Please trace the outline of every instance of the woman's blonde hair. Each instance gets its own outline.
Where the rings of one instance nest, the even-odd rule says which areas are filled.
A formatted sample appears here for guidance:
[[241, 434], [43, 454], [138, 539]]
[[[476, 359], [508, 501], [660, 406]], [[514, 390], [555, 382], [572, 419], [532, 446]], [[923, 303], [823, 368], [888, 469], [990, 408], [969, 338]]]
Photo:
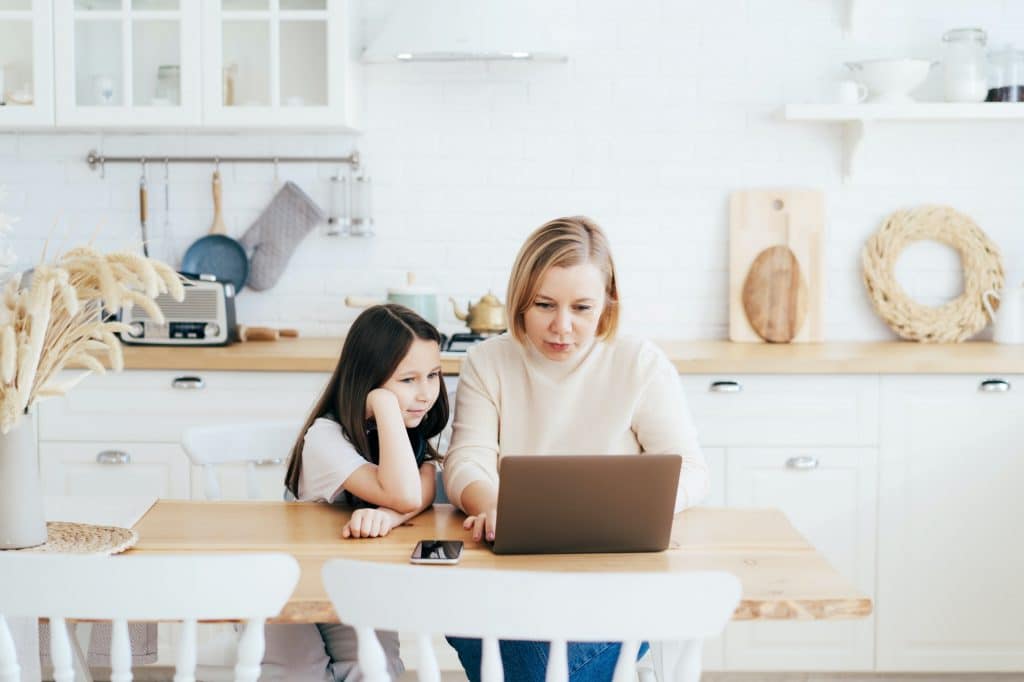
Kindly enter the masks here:
[[543, 276], [551, 267], [568, 267], [589, 263], [597, 267], [605, 277], [605, 303], [596, 333], [599, 339], [614, 339], [619, 319], [619, 300], [615, 270], [606, 234], [594, 221], [583, 215], [552, 220], [539, 227], [526, 239], [517, 256], [509, 279], [506, 299], [511, 333], [521, 343], [526, 341], [524, 315], [536, 296]]

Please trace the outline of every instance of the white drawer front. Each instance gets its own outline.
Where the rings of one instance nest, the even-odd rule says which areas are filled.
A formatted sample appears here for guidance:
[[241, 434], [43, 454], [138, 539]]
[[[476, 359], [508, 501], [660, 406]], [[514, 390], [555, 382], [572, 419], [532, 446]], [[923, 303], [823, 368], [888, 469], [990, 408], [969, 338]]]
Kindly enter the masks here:
[[188, 499], [190, 495], [190, 472], [187, 457], [178, 445], [163, 443], [100, 442], [42, 442], [40, 446], [40, 464], [44, 495], [131, 496], [153, 495], [161, 498]]
[[329, 376], [321, 373], [146, 371], [133, 371], [89, 377], [64, 397], [45, 401], [40, 405], [40, 440], [85, 441], [106, 440], [178, 443], [183, 429], [191, 426], [265, 420], [303, 419], [308, 413]]
[[878, 378], [874, 376], [685, 375], [681, 378], [701, 444], [705, 446], [736, 446], [875, 445], [878, 440]]

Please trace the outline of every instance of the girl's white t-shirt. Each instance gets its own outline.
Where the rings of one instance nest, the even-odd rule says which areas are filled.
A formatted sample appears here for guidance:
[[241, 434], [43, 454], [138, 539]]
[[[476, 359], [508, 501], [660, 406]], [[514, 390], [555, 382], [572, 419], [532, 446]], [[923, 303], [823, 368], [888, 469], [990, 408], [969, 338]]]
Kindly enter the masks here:
[[317, 418], [307, 431], [304, 437], [298, 499], [302, 501], [324, 501], [334, 503], [344, 489], [344, 483], [358, 468], [370, 463], [359, 454], [351, 443], [345, 436], [339, 423], [328, 418]]

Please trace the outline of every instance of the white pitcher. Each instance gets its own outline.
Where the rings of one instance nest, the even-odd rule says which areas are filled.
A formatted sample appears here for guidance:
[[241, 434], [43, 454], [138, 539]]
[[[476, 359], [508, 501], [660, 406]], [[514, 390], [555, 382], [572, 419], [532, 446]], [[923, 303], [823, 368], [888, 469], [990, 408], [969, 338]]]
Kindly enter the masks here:
[[[1015, 344], [1024, 342], [1024, 286], [1018, 286], [1005, 289], [1000, 292], [989, 290], [983, 293], [982, 298], [985, 309], [993, 323], [993, 340], [998, 343]], [[999, 301], [998, 315], [990, 302], [993, 298]]]

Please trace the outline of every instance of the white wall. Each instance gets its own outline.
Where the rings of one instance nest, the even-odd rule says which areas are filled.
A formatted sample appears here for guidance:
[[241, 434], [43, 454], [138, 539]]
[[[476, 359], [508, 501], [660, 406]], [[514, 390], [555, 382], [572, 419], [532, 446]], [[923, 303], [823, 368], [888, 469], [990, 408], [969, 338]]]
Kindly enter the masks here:
[[[559, 215], [587, 213], [609, 230], [622, 280], [626, 329], [657, 338], [713, 338], [726, 336], [727, 197], [735, 188], [800, 185], [825, 190], [828, 210], [826, 325], [828, 339], [885, 339], [892, 334], [872, 313], [860, 284], [859, 249], [889, 211], [926, 203], [947, 203], [970, 215], [1000, 246], [1009, 270], [1024, 273], [1023, 127], [1018, 123], [909, 124], [886, 126], [866, 141], [862, 175], [849, 184], [841, 182], [842, 134], [840, 126], [783, 122], [777, 114], [785, 102], [820, 100], [847, 60], [904, 54], [940, 58], [940, 35], [946, 28], [979, 25], [988, 29], [994, 46], [1014, 40], [1024, 48], [1024, 3], [1013, 0], [863, 0], [865, 25], [851, 38], [841, 32], [846, 0], [575, 0], [531, 1], [568, 40], [568, 64], [402, 64], [366, 66], [365, 136], [198, 136], [0, 135], [0, 181], [9, 192], [2, 209], [21, 217], [14, 244], [25, 265], [36, 259], [47, 236], [53, 248], [89, 239], [96, 228], [105, 247], [137, 244], [137, 167], [109, 167], [103, 181], [82, 161], [88, 148], [101, 148], [108, 154], [344, 154], [357, 144], [375, 181], [376, 238], [330, 239], [317, 230], [301, 244], [278, 287], [264, 293], [244, 291], [238, 300], [242, 322], [297, 325], [308, 334], [339, 333], [358, 312], [342, 306], [345, 293], [380, 294], [415, 269], [421, 282], [464, 300], [493, 288], [503, 297], [505, 280], [519, 242], [534, 226]], [[174, 249], [158, 243], [159, 254], [178, 253], [210, 225], [209, 167], [171, 167], [170, 228]], [[952, 252], [922, 244], [900, 261], [901, 280], [922, 301], [937, 302], [958, 292], [960, 266]], [[240, 236], [273, 194], [273, 167], [224, 166], [226, 217], [232, 235]], [[280, 167], [280, 179], [293, 179], [325, 206], [332, 167]], [[151, 231], [163, 226], [163, 167], [150, 167]], [[371, 29], [388, 4], [373, 0], [367, 21]], [[938, 70], [922, 94], [937, 97]], [[459, 328], [449, 313], [443, 328]]]

